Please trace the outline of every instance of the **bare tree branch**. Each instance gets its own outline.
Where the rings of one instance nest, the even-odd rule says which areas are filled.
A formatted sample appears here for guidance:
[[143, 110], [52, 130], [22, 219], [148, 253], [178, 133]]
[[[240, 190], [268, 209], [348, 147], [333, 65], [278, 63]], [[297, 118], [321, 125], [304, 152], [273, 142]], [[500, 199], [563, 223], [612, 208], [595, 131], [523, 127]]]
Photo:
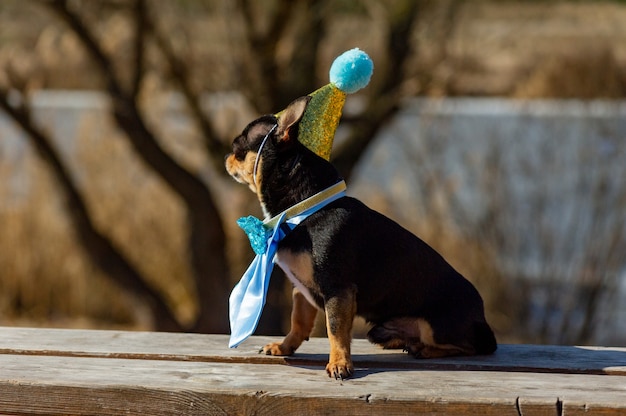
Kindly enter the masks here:
[[225, 174], [225, 172], [222, 168], [224, 155], [230, 151], [230, 148], [221, 141], [212, 123], [202, 109], [201, 102], [201, 95], [196, 92], [191, 84], [191, 77], [186, 65], [174, 51], [172, 46], [165, 36], [163, 31], [158, 29], [157, 24], [150, 17], [146, 15], [147, 24], [151, 33], [155, 40], [169, 67], [172, 76], [178, 85], [194, 120], [198, 126], [205, 140], [206, 148], [211, 159], [218, 172]]
[[372, 86], [367, 108], [353, 125], [353, 129], [345, 145], [333, 160], [333, 164], [337, 167], [345, 178], [349, 178], [354, 167], [367, 147], [387, 120], [399, 110], [400, 100], [400, 88], [405, 79], [405, 64], [412, 52], [411, 38], [410, 34], [414, 28], [422, 5], [421, 1], [409, 0], [401, 3], [401, 7], [391, 12], [390, 33], [387, 40], [388, 64], [384, 73], [377, 72], [377, 78], [383, 80]]
[[145, 52], [145, 40], [147, 28], [147, 14], [145, 0], [136, 0], [133, 9], [133, 15], [135, 23], [134, 46], [134, 65], [130, 88], [130, 93], [134, 100], [136, 100], [141, 88], [141, 84], [144, 74]]
[[103, 51], [92, 32], [85, 26], [79, 15], [69, 8], [65, 0], [55, 0], [51, 3], [44, 2], [70, 26], [107, 80], [108, 92], [112, 99], [114, 120], [123, 131], [137, 154], [156, 174], [160, 176], [173, 192], [180, 196], [187, 206], [189, 230], [189, 246], [192, 267], [200, 305], [200, 313], [194, 329], [204, 332], [216, 332], [223, 333], [228, 331], [227, 314], [227, 300], [225, 295], [228, 291], [230, 275], [225, 253], [225, 235], [220, 214], [215, 205], [210, 191], [200, 178], [191, 173], [174, 160], [160, 145], [155, 135], [146, 124], [133, 94], [126, 93], [114, 71], [112, 63]]
[[102, 73], [105, 77], [108, 88], [112, 90], [119, 90], [118, 95], [121, 91], [121, 86], [113, 68], [113, 64], [97, 42], [92, 32], [85, 26], [77, 15], [69, 8], [67, 0], [39, 0], [43, 5], [48, 6], [50, 10], [54, 12], [60, 19], [64, 21], [77, 36], [85, 47], [98, 66], [105, 69]]
[[257, 111], [262, 114], [278, 109], [276, 98], [281, 91], [276, 60], [276, 52], [278, 44], [282, 38], [289, 22], [292, 18], [299, 2], [294, 0], [279, 0], [274, 8], [274, 12], [270, 17], [269, 28], [264, 33], [255, 23], [259, 21], [257, 17], [255, 7], [258, 7], [258, 2], [247, 0], [238, 0], [238, 4], [244, 18], [246, 39], [250, 56], [249, 65], [245, 65], [245, 88], [248, 98]]
[[300, 96], [308, 95], [320, 87], [317, 71], [319, 59], [320, 45], [327, 33], [327, 27], [329, 20], [327, 11], [332, 7], [331, 2], [324, 0], [303, 0], [301, 6], [297, 11], [306, 13], [305, 23], [297, 26], [297, 31], [293, 35], [296, 46], [287, 65], [288, 70], [282, 70], [276, 75], [280, 81], [276, 91], [272, 110], [285, 108], [292, 100]]
[[116, 283], [147, 302], [153, 313], [157, 330], [178, 331], [182, 328], [159, 293], [145, 283], [146, 279], [140, 274], [106, 236], [99, 232], [94, 225], [85, 203], [69, 172], [66, 168], [47, 135], [35, 125], [31, 118], [32, 111], [25, 102], [17, 106], [11, 104], [8, 91], [0, 87], [0, 107], [24, 130], [41, 159], [45, 162], [59, 184], [65, 195], [65, 201], [78, 238], [93, 262], [97, 265]]

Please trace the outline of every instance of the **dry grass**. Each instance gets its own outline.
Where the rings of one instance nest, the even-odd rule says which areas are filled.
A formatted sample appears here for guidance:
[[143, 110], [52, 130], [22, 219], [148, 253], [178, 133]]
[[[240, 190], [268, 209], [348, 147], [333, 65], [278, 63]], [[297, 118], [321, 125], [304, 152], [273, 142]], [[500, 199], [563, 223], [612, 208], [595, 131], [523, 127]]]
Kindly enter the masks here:
[[[151, 315], [141, 301], [128, 295], [92, 266], [76, 241], [59, 189], [20, 131], [2, 122], [0, 126], [0, 137], [7, 142], [0, 144], [0, 230], [0, 324], [14, 324], [152, 329]], [[57, 100], [57, 107], [49, 104], [36, 106], [37, 120], [51, 132], [85, 200], [97, 228], [110, 238], [154, 288], [159, 290], [184, 325], [193, 323], [198, 311], [198, 307], [187, 248], [188, 230], [185, 207], [163, 182], [140, 162], [119, 130], [115, 129], [106, 108], [106, 101], [102, 95], [73, 98], [84, 105], [76, 108], [62, 106], [62, 95], [41, 96], [48, 102]], [[252, 254], [245, 236], [234, 224], [240, 215], [261, 211], [254, 196], [244, 187], [210, 169], [200, 138], [171, 95], [158, 97], [151, 95], [149, 119], [162, 139], [162, 145], [185, 166], [207, 180], [225, 221], [234, 280], [239, 278]], [[252, 117], [249, 109], [234, 95], [219, 95], [206, 102], [212, 114], [220, 119], [216, 127], [228, 136]]]
[[[20, 159], [3, 161], [5, 177], [12, 176], [25, 184], [25, 190], [0, 185], [0, 200], [16, 202], [0, 209], [0, 223], [6, 231], [0, 234], [0, 262], [4, 276], [0, 281], [4, 288], [1, 292], [2, 316], [11, 320], [18, 317], [46, 321], [78, 316], [97, 325], [99, 321], [126, 326], [148, 328], [151, 323], [142, 305], [114, 286], [87, 262], [72, 233], [60, 194], [48, 173], [32, 152], [28, 151]], [[186, 233], [184, 210], [179, 202], [156, 177], [137, 161], [127, 143], [103, 116], [102, 111], [83, 111], [76, 125], [48, 113], [48, 127], [55, 126], [53, 120], [75, 129], [72, 136], [58, 137], [69, 165], [82, 190], [97, 227], [110, 237], [121, 250], [173, 306], [182, 322], [189, 322], [194, 318], [197, 306], [194, 298], [186, 252]], [[13, 195], [16, 191], [23, 195], [19, 197]]]
[[2, 274], [0, 281], [0, 317], [2, 324], [13, 324], [75, 326], [137, 326], [136, 313], [131, 299], [112, 285], [88, 262], [73, 238], [72, 229], [64, 213], [62, 203], [47, 173], [34, 159], [31, 154], [19, 161], [20, 169], [13, 169], [13, 175], [19, 175], [21, 181], [27, 181], [28, 192], [18, 198], [7, 185], [0, 186], [0, 199], [13, 202], [3, 204], [0, 214], [0, 267]]

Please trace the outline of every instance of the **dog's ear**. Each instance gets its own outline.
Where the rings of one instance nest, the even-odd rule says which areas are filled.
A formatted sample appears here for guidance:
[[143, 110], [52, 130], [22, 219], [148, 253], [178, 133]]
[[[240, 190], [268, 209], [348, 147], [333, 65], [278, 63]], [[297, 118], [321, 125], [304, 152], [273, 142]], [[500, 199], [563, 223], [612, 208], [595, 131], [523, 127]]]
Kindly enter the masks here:
[[311, 98], [310, 96], [303, 96], [290, 103], [286, 109], [281, 112], [278, 118], [278, 123], [277, 140], [281, 142], [287, 141], [292, 137], [293, 129], [298, 123], [302, 117]]

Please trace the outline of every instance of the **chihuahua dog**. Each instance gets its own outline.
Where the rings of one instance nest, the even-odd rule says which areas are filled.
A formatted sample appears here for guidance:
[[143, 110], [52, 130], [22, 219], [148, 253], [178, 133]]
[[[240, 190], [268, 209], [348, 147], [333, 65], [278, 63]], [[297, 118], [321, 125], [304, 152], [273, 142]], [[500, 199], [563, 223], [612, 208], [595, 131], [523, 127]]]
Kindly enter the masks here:
[[[310, 336], [318, 309], [325, 310], [330, 352], [326, 371], [330, 377], [345, 379], [354, 373], [350, 350], [352, 325], [355, 315], [362, 316], [372, 327], [367, 336], [370, 341], [388, 349], [403, 349], [416, 357], [431, 358], [458, 355], [492, 354], [497, 348], [496, 339], [484, 316], [483, 302], [475, 287], [443, 259], [433, 248], [389, 218], [369, 208], [357, 199], [345, 196], [332, 202], [307, 218], [290, 232], [279, 244], [276, 262], [294, 283], [291, 329], [283, 341], [266, 345], [261, 351], [269, 355], [291, 355]], [[247, 185], [257, 195], [266, 216], [274, 216], [305, 199], [343, 180], [334, 167], [298, 141], [298, 125], [311, 97], [301, 97], [290, 104], [278, 117], [267, 115], [251, 122], [233, 142], [233, 152], [226, 157], [226, 170], [237, 181]], [[268, 135], [266, 142], [259, 152], [261, 142]]]

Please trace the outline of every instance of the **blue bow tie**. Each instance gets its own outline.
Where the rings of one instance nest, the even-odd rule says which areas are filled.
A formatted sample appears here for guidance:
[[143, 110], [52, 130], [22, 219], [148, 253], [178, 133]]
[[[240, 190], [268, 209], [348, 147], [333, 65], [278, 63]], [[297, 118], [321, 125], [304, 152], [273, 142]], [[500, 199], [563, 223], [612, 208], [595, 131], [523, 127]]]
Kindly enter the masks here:
[[266, 228], [262, 221], [252, 215], [247, 217], [244, 217], [237, 220], [237, 224], [247, 235], [250, 241], [251, 246], [253, 250], [257, 255], [261, 255], [265, 253], [267, 246], [268, 239], [272, 236], [272, 229]]
[[[258, 219], [252, 216], [241, 218], [236, 222], [246, 232], [256, 256], [240, 280], [231, 293], [229, 300], [229, 314], [231, 333], [229, 344], [230, 349], [236, 347], [255, 331], [264, 306], [278, 244], [289, 232], [309, 216], [328, 204], [345, 195], [345, 185], [344, 181], [298, 204], [269, 221], [272, 227]], [[296, 215], [290, 216], [293, 211], [300, 211], [301, 203], [304, 210]]]

